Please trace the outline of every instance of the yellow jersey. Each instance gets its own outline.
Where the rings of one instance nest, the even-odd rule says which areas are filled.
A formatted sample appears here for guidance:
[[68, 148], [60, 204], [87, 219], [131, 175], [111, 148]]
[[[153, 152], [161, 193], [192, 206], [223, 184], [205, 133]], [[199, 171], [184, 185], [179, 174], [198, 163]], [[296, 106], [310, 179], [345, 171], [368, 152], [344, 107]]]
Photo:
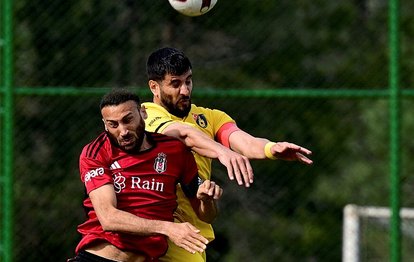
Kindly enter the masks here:
[[[170, 124], [177, 121], [191, 125], [205, 133], [214, 140], [215, 140], [217, 133], [222, 126], [227, 123], [236, 123], [233, 119], [223, 111], [201, 107], [192, 104], [190, 112], [186, 117], [182, 118], [177, 117], [169, 113], [166, 109], [161, 106], [151, 102], [147, 102], [142, 104], [145, 108], [148, 116], [145, 122], [147, 131], [161, 133]], [[177, 192], [177, 197], [178, 207], [175, 213], [175, 218], [182, 222], [189, 222], [200, 230], [202, 235], [210, 241], [214, 239], [214, 232], [211, 225], [200, 220], [194, 211], [189, 201], [185, 196], [180, 187], [178, 185]], [[205, 180], [211, 180], [211, 166], [212, 160], [209, 158], [201, 156], [194, 152], [193, 151], [198, 168], [200, 177]]]

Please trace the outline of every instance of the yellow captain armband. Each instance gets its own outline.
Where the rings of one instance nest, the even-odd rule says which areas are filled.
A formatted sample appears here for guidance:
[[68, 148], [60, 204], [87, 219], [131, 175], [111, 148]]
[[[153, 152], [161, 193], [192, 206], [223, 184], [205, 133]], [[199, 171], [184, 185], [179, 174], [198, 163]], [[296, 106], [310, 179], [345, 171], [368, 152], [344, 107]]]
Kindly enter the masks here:
[[274, 142], [269, 142], [265, 145], [264, 150], [265, 156], [269, 159], [275, 160], [277, 159], [271, 152], [271, 147], [277, 143]]

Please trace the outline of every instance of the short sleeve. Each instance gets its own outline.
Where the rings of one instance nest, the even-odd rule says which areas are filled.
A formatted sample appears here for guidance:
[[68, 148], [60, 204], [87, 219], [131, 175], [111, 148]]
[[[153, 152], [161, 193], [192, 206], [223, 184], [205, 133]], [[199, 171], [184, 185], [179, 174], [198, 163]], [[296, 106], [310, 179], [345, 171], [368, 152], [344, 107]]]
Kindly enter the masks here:
[[161, 133], [169, 124], [173, 123], [173, 120], [171, 116], [165, 109], [160, 106], [153, 103], [143, 103], [142, 105], [146, 108], [147, 117], [145, 120], [146, 127], [146, 131], [150, 132]]
[[220, 143], [229, 148], [230, 148], [230, 144], [229, 139], [230, 135], [234, 132], [240, 130], [235, 123], [233, 123], [229, 122], [221, 126], [221, 127], [216, 134], [216, 140]]
[[81, 180], [84, 184], [88, 194], [93, 190], [102, 186], [106, 184], [113, 184], [113, 180], [109, 169], [106, 164], [98, 159], [87, 158], [83, 151], [79, 160], [79, 164], [80, 176]]

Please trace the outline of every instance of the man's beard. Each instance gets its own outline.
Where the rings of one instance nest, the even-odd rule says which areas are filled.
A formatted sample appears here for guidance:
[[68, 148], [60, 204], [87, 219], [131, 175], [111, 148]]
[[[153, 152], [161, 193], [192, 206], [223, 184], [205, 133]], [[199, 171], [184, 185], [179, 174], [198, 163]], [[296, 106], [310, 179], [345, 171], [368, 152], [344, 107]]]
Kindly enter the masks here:
[[183, 107], [185, 108], [179, 108], [177, 105], [173, 104], [171, 98], [170, 100], [170, 96], [164, 95], [162, 93], [161, 97], [161, 101], [163, 105], [167, 110], [169, 113], [177, 117], [182, 118], [186, 117], [190, 111], [191, 109], [191, 98], [188, 97], [187, 99], [189, 103], [188, 106]]
[[[124, 151], [128, 153], [135, 153], [140, 152], [143, 142], [145, 135], [145, 129], [144, 125], [139, 126], [136, 131], [135, 142], [132, 148], [126, 148], [125, 146], [121, 145], [119, 140], [117, 138], [107, 131], [106, 133], [107, 133], [110, 139], [115, 145]], [[131, 134], [130, 134], [130, 136], [135, 136]], [[139, 137], [138, 134], [141, 134]]]

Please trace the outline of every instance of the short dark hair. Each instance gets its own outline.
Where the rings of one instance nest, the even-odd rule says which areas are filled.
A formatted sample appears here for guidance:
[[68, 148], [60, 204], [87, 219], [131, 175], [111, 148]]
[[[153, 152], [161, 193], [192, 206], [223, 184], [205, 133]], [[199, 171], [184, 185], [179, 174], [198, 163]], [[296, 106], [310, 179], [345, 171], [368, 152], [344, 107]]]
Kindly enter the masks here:
[[187, 56], [183, 52], [171, 47], [165, 47], [157, 50], [150, 54], [147, 61], [147, 74], [148, 80], [152, 80], [159, 81], [163, 80], [166, 74], [169, 74], [177, 76], [181, 75], [185, 73], [192, 68], [191, 62]]
[[140, 106], [140, 100], [138, 96], [136, 94], [129, 90], [121, 88], [116, 88], [118, 89], [114, 89], [108, 93], [103, 96], [100, 103], [100, 109], [101, 109], [107, 106], [115, 106], [124, 103], [128, 101], [135, 101], [137, 104], [137, 106]]

